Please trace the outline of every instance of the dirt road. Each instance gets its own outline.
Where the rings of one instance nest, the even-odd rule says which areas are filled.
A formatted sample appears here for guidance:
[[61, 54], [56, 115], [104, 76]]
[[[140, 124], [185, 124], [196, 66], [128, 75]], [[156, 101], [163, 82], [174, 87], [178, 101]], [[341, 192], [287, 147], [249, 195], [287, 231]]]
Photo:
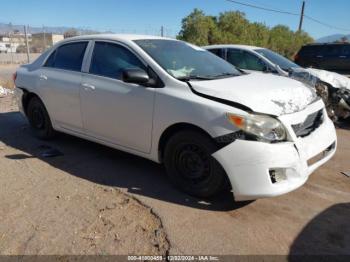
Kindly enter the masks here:
[[[350, 178], [340, 173], [344, 171], [350, 171], [350, 130], [338, 128], [339, 148], [335, 157], [326, 165], [314, 173], [305, 186], [294, 192], [280, 197], [244, 203], [234, 203], [231, 194], [224, 194], [210, 201], [193, 198], [174, 189], [167, 179], [162, 167], [149, 161], [73, 137], [62, 135], [52, 142], [44, 142], [34, 139], [30, 134], [26, 121], [20, 115], [8, 97], [0, 100], [0, 254], [27, 254], [39, 253], [44, 254], [63, 253], [76, 254], [95, 253], [99, 254], [120, 253], [165, 253], [168, 248], [171, 254], [350, 254]], [[63, 155], [50, 158], [42, 157], [53, 149], [58, 150]]]

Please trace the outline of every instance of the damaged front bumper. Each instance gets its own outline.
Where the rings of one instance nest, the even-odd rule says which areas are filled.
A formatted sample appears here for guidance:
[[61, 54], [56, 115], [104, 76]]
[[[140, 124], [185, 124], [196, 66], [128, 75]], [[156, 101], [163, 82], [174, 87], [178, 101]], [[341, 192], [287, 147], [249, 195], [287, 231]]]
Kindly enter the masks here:
[[[304, 184], [312, 172], [330, 159], [334, 154], [336, 150], [337, 141], [335, 129], [332, 121], [328, 118], [324, 108], [323, 103], [319, 101], [302, 111], [294, 114], [286, 115], [280, 118], [281, 122], [285, 125], [290, 135], [290, 142], [272, 143], [272, 144], [254, 141], [242, 140], [238, 139], [213, 154], [213, 156], [222, 166], [226, 172], [231, 183], [234, 196], [236, 201], [250, 200], [267, 197], [271, 197], [287, 193], [298, 188]], [[299, 120], [321, 109], [325, 116], [321, 125], [310, 134], [304, 137], [297, 137], [292, 128], [293, 125], [302, 122]]]

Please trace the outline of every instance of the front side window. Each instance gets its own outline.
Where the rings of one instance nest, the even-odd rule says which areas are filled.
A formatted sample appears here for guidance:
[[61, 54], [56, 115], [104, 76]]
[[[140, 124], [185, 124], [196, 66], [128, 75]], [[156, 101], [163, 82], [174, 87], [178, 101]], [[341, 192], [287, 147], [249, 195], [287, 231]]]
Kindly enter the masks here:
[[265, 49], [262, 48], [253, 50], [266, 58], [274, 64], [277, 65], [284, 70], [288, 71], [289, 69], [294, 68], [299, 68], [301, 67], [288, 59], [268, 49]]
[[239, 68], [241, 69], [257, 71], [263, 71], [266, 69], [266, 65], [261, 61], [261, 59], [243, 50], [229, 49], [227, 52], [227, 61]]
[[146, 39], [144, 40], [135, 40], [134, 42], [138, 45], [149, 55], [166, 71], [171, 75], [179, 80], [194, 79], [210, 80], [216, 78], [240, 75], [240, 72], [235, 67], [208, 51], [182, 41], [158, 39]]
[[75, 71], [81, 71], [82, 64], [86, 48], [88, 43], [86, 42], [79, 42], [75, 43], [72, 43], [63, 45], [59, 47], [53, 52], [47, 60], [45, 64], [46, 67], [50, 67], [68, 70]]
[[105, 42], [96, 42], [94, 48], [93, 55], [91, 63], [89, 72], [93, 74], [112, 78], [121, 80], [123, 72], [127, 69], [141, 69], [146, 70], [145, 65], [130, 51], [126, 48], [117, 44]]
[[209, 49], [207, 50], [214, 54], [218, 56], [219, 57], [223, 58], [223, 49]]

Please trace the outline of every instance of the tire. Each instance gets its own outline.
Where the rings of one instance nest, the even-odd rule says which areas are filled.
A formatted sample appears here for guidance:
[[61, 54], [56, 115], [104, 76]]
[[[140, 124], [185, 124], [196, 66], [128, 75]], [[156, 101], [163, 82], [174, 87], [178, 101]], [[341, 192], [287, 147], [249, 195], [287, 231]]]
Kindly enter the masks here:
[[28, 104], [26, 112], [30, 125], [32, 131], [34, 135], [38, 138], [43, 140], [47, 140], [51, 139], [55, 136], [55, 132], [52, 126], [51, 120], [45, 107], [41, 100], [37, 97], [32, 97], [34, 98], [31, 98]]
[[170, 138], [166, 145], [164, 155], [164, 164], [170, 179], [175, 185], [183, 191], [193, 196], [207, 198], [217, 194], [230, 186], [225, 172], [219, 163], [212, 157], [212, 153], [219, 150], [211, 138], [199, 132], [193, 131], [181, 131]]

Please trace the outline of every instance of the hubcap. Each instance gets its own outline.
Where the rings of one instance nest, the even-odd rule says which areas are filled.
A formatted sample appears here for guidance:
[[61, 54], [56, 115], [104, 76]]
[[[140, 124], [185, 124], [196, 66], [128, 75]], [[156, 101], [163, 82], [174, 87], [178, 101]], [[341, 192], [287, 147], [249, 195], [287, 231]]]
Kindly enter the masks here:
[[192, 183], [197, 184], [204, 181], [209, 176], [210, 172], [210, 160], [207, 154], [203, 149], [196, 145], [192, 144], [187, 144], [179, 147], [175, 154], [175, 161], [176, 167], [180, 175], [185, 179]]

